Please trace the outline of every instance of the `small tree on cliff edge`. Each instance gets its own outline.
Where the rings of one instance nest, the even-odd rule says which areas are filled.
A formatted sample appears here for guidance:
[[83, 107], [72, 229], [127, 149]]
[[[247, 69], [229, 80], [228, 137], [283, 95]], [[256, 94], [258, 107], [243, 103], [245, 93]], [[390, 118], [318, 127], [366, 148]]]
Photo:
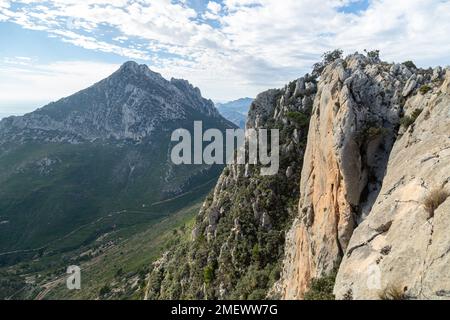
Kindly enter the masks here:
[[335, 50], [326, 52], [322, 55], [322, 61], [317, 63], [313, 65], [313, 69], [312, 74], [315, 77], [319, 77], [321, 73], [322, 73], [326, 66], [335, 61], [342, 58], [343, 56], [343, 52], [340, 48]]

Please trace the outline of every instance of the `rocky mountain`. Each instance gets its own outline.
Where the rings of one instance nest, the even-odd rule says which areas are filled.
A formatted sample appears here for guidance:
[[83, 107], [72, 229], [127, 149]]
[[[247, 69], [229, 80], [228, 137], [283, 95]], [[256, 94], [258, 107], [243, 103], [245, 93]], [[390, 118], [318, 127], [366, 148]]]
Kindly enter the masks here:
[[[248, 299], [267, 297], [289, 299], [369, 299], [448, 298], [450, 290], [446, 270], [449, 266], [448, 214], [450, 194], [450, 159], [449, 155], [450, 121], [449, 92], [450, 69], [419, 69], [411, 61], [400, 64], [382, 62], [377, 52], [351, 55], [344, 59], [338, 50], [325, 56], [324, 62], [317, 64], [312, 77], [308, 75], [291, 83], [281, 90], [271, 90], [259, 95], [250, 108], [247, 128], [279, 128], [282, 133], [280, 150], [283, 160], [279, 173], [272, 177], [259, 177], [252, 166], [229, 166], [224, 170], [213, 193], [208, 197], [198, 215], [191, 239], [166, 252], [149, 273], [146, 297], [152, 299], [190, 298], [223, 299], [229, 298]], [[187, 257], [180, 267], [180, 257]]]
[[138, 64], [134, 62], [126, 62], [114, 74], [91, 87], [71, 96], [50, 104], [33, 112], [21, 117], [10, 117], [0, 122], [0, 142], [12, 140], [21, 141], [37, 140], [48, 142], [62, 142], [77, 143], [99, 139], [129, 139], [136, 142], [152, 137], [152, 133], [158, 133], [166, 128], [166, 124], [188, 119], [198, 114], [213, 118], [220, 119], [219, 114], [211, 101], [202, 98], [200, 90], [194, 87], [185, 80], [176, 79], [166, 80], [159, 74], [151, 71], [147, 66]]
[[[218, 113], [212, 101], [202, 98], [200, 91], [185, 80], [175, 79], [168, 81], [145, 66], [128, 61], [109, 77], [84, 90], [20, 117], [9, 117], [0, 121], [0, 222], [0, 262], [9, 263], [24, 255], [42, 254], [57, 247], [59, 251], [72, 249], [91, 242], [106, 233], [157, 220], [186, 204], [186, 197], [182, 200], [184, 194], [194, 195], [196, 188], [216, 179], [223, 167], [202, 165], [188, 166], [174, 166], [170, 159], [171, 142], [170, 138], [172, 131], [181, 127], [193, 131], [194, 121], [203, 121], [203, 129], [216, 128], [223, 130], [236, 127]], [[175, 198], [178, 203], [165, 206], [165, 201]]]
[[254, 100], [251, 98], [242, 98], [237, 100], [224, 103], [216, 103], [216, 106], [221, 115], [241, 128], [245, 128], [246, 121], [248, 112], [251, 104]]

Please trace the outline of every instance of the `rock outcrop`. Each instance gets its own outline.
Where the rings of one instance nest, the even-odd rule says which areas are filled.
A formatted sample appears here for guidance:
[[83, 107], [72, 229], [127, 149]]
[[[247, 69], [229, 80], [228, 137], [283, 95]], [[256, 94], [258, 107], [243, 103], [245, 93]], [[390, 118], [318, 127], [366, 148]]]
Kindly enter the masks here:
[[[432, 80], [420, 93], [410, 98], [405, 104], [406, 116], [421, 113], [414, 123], [409, 126], [395, 144], [390, 157], [382, 189], [368, 217], [355, 231], [352, 237], [337, 276], [335, 291], [338, 300], [350, 297], [356, 299], [381, 299], [385, 293], [393, 290], [402, 294], [404, 298], [419, 299], [450, 299], [450, 293], [450, 215], [450, 197], [443, 201], [450, 193], [450, 74], [449, 70], [445, 81], [442, 85], [442, 69], [434, 69]], [[433, 206], [428, 203], [440, 194], [442, 199]]]
[[214, 190], [204, 203], [197, 217], [191, 239], [172, 248], [166, 255], [167, 259], [164, 263], [155, 264], [149, 277], [146, 297], [150, 299], [263, 299], [269, 294], [274, 283], [279, 277], [286, 229], [290, 226], [298, 203], [300, 174], [305, 146], [311, 109], [316, 90], [316, 79], [308, 75], [288, 84], [282, 89], [269, 90], [258, 95], [250, 108], [246, 125], [247, 129], [279, 129], [280, 141], [280, 166], [277, 174], [269, 176], [260, 175], [260, 165], [229, 165], [223, 172], [218, 181]]
[[405, 97], [410, 95], [429, 75], [419, 74], [418, 70], [409, 70], [405, 65], [390, 65], [382, 62], [377, 59], [355, 54], [343, 60], [339, 59], [326, 67], [321, 76], [313, 108], [300, 186], [299, 214], [287, 236], [286, 245], [286, 254], [281, 282], [282, 296], [286, 299], [301, 299], [308, 288], [311, 280], [333, 272], [338, 266], [343, 255], [346, 251], [355, 226], [368, 215], [381, 187], [389, 155], [396, 138], [397, 129]]

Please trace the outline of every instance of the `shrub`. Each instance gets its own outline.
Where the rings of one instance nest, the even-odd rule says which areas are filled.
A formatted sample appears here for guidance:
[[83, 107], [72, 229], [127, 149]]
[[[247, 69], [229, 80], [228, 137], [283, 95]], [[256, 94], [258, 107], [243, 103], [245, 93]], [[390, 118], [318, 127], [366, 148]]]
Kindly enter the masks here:
[[420, 116], [420, 115], [422, 111], [421, 109], [416, 109], [412, 112], [411, 117], [414, 121]]
[[338, 59], [342, 58], [344, 52], [340, 49], [335, 49], [337, 50], [325, 52], [322, 56], [322, 61], [317, 63], [313, 65], [313, 68], [312, 75], [318, 77], [323, 71], [327, 65], [337, 60]]
[[301, 127], [306, 127], [309, 125], [309, 121], [310, 121], [309, 117], [304, 114], [300, 112], [288, 112], [287, 117], [292, 121], [299, 125]]
[[431, 89], [431, 87], [427, 85], [424, 85], [420, 87], [419, 92], [423, 95], [424, 95], [430, 91]]
[[369, 127], [365, 132], [365, 136], [368, 141], [372, 140], [381, 136], [386, 136], [389, 132], [389, 130], [385, 128], [381, 127]]
[[424, 200], [424, 205], [425, 209], [430, 215], [430, 217], [433, 217], [435, 211], [441, 204], [445, 202], [448, 197], [450, 196], [450, 192], [442, 188], [438, 188], [433, 190], [428, 194]]
[[375, 124], [371, 125], [371, 123], [364, 128], [356, 133], [355, 138], [356, 142], [360, 144], [361, 145], [369, 142], [380, 137], [384, 137], [388, 135], [389, 133], [389, 129], [382, 127], [380, 127]]
[[124, 273], [122, 268], [119, 268], [116, 273], [115, 276], [116, 277], [121, 277]]
[[401, 64], [405, 65], [408, 68], [417, 69], [416, 64], [415, 66], [414, 62], [410, 61], [406, 61]]
[[402, 288], [398, 286], [391, 285], [387, 287], [379, 294], [379, 298], [382, 300], [406, 300], [405, 289], [407, 288]]
[[421, 114], [422, 110], [420, 109], [416, 109], [412, 112], [411, 116], [405, 116], [400, 119], [400, 125], [406, 128], [407, 128], [413, 124], [419, 116]]
[[400, 125], [405, 128], [407, 128], [414, 123], [414, 120], [409, 116], [405, 116], [400, 119]]
[[343, 51], [340, 49], [336, 49], [332, 51], [325, 52], [322, 57], [323, 57], [323, 62], [326, 64], [328, 64], [333, 62], [338, 59], [341, 59], [343, 55]]
[[204, 269], [204, 281], [206, 284], [210, 284], [213, 281], [214, 277], [214, 267], [210, 265]]
[[248, 295], [247, 300], [262, 300], [266, 299], [266, 290], [261, 289], [257, 289]]
[[304, 300], [335, 300], [335, 297], [333, 293], [333, 290], [337, 273], [335, 271], [330, 274], [321, 278], [313, 279], [311, 283], [310, 289], [305, 293]]
[[381, 50], [374, 50], [370, 51], [364, 50], [366, 52], [367, 56], [367, 57], [378, 60], [379, 59], [380, 51]]
[[252, 260], [257, 263], [259, 263], [260, 257], [260, 249], [258, 244], [255, 244], [252, 250]]
[[110, 293], [111, 292], [111, 288], [107, 285], [105, 285], [100, 289], [99, 294], [100, 296], [104, 296]]

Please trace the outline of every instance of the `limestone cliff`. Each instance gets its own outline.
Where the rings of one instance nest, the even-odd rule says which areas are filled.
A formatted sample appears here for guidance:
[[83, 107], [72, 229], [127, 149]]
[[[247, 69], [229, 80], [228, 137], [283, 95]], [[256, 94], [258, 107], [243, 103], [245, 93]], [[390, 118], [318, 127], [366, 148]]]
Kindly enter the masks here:
[[146, 299], [264, 299], [275, 282], [279, 279], [281, 262], [284, 254], [284, 243], [286, 231], [292, 223], [299, 197], [299, 182], [312, 104], [316, 91], [316, 79], [307, 75], [279, 89], [273, 89], [259, 94], [251, 105], [246, 126], [250, 129], [278, 129], [280, 137], [280, 166], [277, 174], [269, 176], [260, 175], [260, 165], [230, 165], [225, 168], [213, 191], [204, 203], [196, 219], [191, 238], [187, 241], [175, 244], [153, 267], [148, 279]]
[[449, 71], [443, 85], [440, 75], [442, 70], [436, 69], [431, 83], [421, 88], [421, 92], [407, 100], [405, 107], [407, 117], [420, 114], [415, 121], [402, 133], [392, 150], [382, 188], [368, 217], [355, 231], [352, 237], [338, 273], [335, 290], [338, 299], [351, 297], [355, 299], [378, 299], [395, 293], [403, 298], [424, 299], [450, 299], [450, 240], [449, 227], [450, 199], [449, 195], [450, 185], [450, 75]]
[[279, 285], [284, 299], [295, 299], [302, 298], [312, 279], [332, 273], [338, 266], [343, 255], [347, 250], [354, 228], [368, 215], [381, 187], [391, 149], [395, 141], [400, 117], [405, 98], [423, 83], [431, 79], [431, 75], [415, 68], [409, 68], [404, 65], [392, 65], [381, 62], [378, 58], [354, 54], [344, 60], [339, 59], [327, 66], [321, 75], [312, 113], [303, 168], [301, 172], [299, 213], [291, 229], [287, 235], [283, 275]]

